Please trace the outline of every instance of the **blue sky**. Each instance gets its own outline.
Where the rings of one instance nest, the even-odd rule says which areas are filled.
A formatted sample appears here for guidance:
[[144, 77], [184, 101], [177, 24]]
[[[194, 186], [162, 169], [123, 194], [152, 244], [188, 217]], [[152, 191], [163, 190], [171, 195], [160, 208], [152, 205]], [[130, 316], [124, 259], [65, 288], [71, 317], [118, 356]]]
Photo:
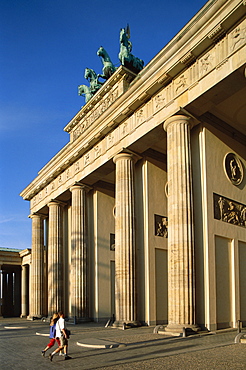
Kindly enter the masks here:
[[132, 53], [143, 60], [147, 64], [180, 30], [202, 7], [207, 2], [203, 0], [178, 0], [174, 1], [158, 0], [125, 0], [120, 2], [108, 0], [101, 1], [95, 0], [0, 0], [0, 172], [0, 247], [5, 247], [23, 249], [31, 247], [31, 221], [28, 217], [29, 213], [29, 202], [23, 200], [18, 194], [36, 177], [38, 172], [69, 140], [69, 136], [63, 129], [84, 103], [84, 98], [77, 94], [78, 84], [89, 84], [84, 78], [84, 71], [86, 67], [94, 69], [97, 73], [101, 73], [102, 67], [100, 58], [95, 54], [101, 45], [106, 49], [114, 64], [119, 65], [118, 57], [119, 49], [119, 31], [129, 23], [131, 31]]

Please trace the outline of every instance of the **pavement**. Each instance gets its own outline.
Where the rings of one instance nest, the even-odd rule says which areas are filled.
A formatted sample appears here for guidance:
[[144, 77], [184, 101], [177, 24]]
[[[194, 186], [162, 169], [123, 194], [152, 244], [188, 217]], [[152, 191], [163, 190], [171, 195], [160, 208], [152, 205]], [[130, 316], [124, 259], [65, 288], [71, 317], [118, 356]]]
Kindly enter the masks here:
[[0, 318], [0, 369], [38, 370], [43, 369], [82, 369], [123, 370], [166, 369], [185, 370], [192, 369], [201, 370], [205, 369], [228, 370], [246, 369], [246, 344], [234, 342], [237, 332], [236, 330], [224, 330], [208, 333], [201, 333], [186, 337], [175, 337], [154, 333], [154, 327], [142, 327], [123, 330], [105, 326], [97, 323], [86, 323], [74, 325], [68, 323], [68, 327], [71, 331], [68, 354], [73, 358], [64, 362], [64, 356], [55, 355], [52, 362], [48, 359], [48, 354], [51, 350], [46, 352], [47, 356], [43, 358], [40, 351], [49, 343], [49, 323], [38, 320], [30, 321], [18, 318]]

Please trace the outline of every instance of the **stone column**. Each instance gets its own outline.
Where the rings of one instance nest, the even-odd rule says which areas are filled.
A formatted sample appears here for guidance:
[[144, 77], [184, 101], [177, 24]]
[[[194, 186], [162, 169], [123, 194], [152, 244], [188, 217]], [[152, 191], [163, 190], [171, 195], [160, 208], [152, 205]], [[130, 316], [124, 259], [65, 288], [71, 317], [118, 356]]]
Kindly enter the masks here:
[[48, 247], [48, 272], [47, 270], [48, 278], [48, 315], [52, 317], [53, 313], [63, 309], [63, 205], [55, 201], [53, 201], [48, 204], [49, 210], [49, 224]]
[[2, 267], [0, 264], [0, 316], [1, 318], [3, 314], [2, 310], [3, 312], [2, 308], [3, 304], [3, 274]]
[[29, 217], [32, 219], [32, 248], [31, 277], [30, 307], [29, 318], [37, 317], [39, 318], [43, 316], [43, 301], [44, 277], [43, 273], [44, 269], [44, 219], [42, 215], [34, 214]]
[[114, 162], [116, 165], [116, 204], [115, 227], [115, 303], [116, 317], [115, 326], [121, 326], [123, 323], [133, 325], [137, 325], [136, 296], [136, 282], [135, 259], [135, 221], [134, 198], [134, 158], [132, 154], [124, 153], [114, 156]]
[[28, 309], [27, 305], [28, 299], [28, 275], [27, 271], [28, 267], [27, 265], [22, 265], [21, 285], [21, 318], [25, 318], [27, 317]]
[[191, 165], [190, 138], [190, 131], [191, 127], [190, 118], [182, 115], [176, 115], [166, 120], [164, 124], [164, 128], [167, 132], [167, 150], [168, 192], [168, 325], [166, 330], [174, 334], [182, 332], [183, 327], [192, 329], [196, 331], [198, 329], [195, 323], [194, 270], [194, 253], [193, 220], [192, 184]]
[[[1, 275], [2, 287], [1, 296], [2, 294], [1, 307], [1, 316], [5, 316], [6, 315], [7, 297], [7, 272], [3, 270], [1, 270]], [[3, 266], [2, 267], [3, 269]]]
[[85, 209], [86, 191], [86, 187], [80, 184], [76, 184], [70, 188], [72, 195], [72, 214], [71, 237], [71, 296], [72, 316], [79, 321], [88, 319], [88, 308], [87, 285], [87, 257], [86, 234]]

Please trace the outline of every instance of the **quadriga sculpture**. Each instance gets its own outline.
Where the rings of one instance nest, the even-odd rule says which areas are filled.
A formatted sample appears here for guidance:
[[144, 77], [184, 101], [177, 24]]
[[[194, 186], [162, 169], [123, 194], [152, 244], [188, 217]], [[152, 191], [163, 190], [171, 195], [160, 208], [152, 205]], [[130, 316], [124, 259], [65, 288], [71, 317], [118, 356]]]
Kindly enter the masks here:
[[[89, 87], [85, 85], [78, 85], [78, 95], [85, 95], [85, 102], [87, 103], [99, 89], [100, 89], [104, 82], [101, 82], [98, 80], [100, 77], [106, 80], [110, 78], [117, 68], [113, 64], [108, 54], [105, 49], [101, 46], [97, 51], [97, 55], [101, 57], [103, 64], [103, 69], [102, 74], [96, 74], [95, 71], [86, 67], [84, 77], [89, 81], [90, 85]], [[144, 64], [143, 60], [136, 57], [131, 53], [132, 49], [132, 43], [129, 41], [130, 37], [130, 29], [128, 24], [126, 28], [122, 28], [120, 32], [120, 51], [118, 55], [120, 60], [121, 64], [135, 73], [138, 73], [143, 68]]]

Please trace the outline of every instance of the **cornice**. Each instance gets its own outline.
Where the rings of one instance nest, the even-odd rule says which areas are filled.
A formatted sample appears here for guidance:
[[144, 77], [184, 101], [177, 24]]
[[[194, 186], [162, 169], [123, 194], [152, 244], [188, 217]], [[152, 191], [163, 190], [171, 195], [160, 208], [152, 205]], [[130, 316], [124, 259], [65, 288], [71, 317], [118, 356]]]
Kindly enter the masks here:
[[27, 249], [29, 248], [22, 250], [19, 252], [20, 257], [22, 258], [26, 256], [31, 254], [31, 249]]
[[[169, 83], [171, 79], [180, 74], [192, 64], [196, 59], [202, 55], [224, 36], [237, 22], [245, 16], [246, 12], [245, 1], [235, 0], [212, 0], [207, 3], [181, 31], [161, 50], [137, 76], [130, 85], [135, 86], [135, 90], [140, 85], [144, 84], [145, 88], [146, 94], [151, 95], [155, 93], [162, 87]], [[169, 79], [166, 78], [168, 75]]]

